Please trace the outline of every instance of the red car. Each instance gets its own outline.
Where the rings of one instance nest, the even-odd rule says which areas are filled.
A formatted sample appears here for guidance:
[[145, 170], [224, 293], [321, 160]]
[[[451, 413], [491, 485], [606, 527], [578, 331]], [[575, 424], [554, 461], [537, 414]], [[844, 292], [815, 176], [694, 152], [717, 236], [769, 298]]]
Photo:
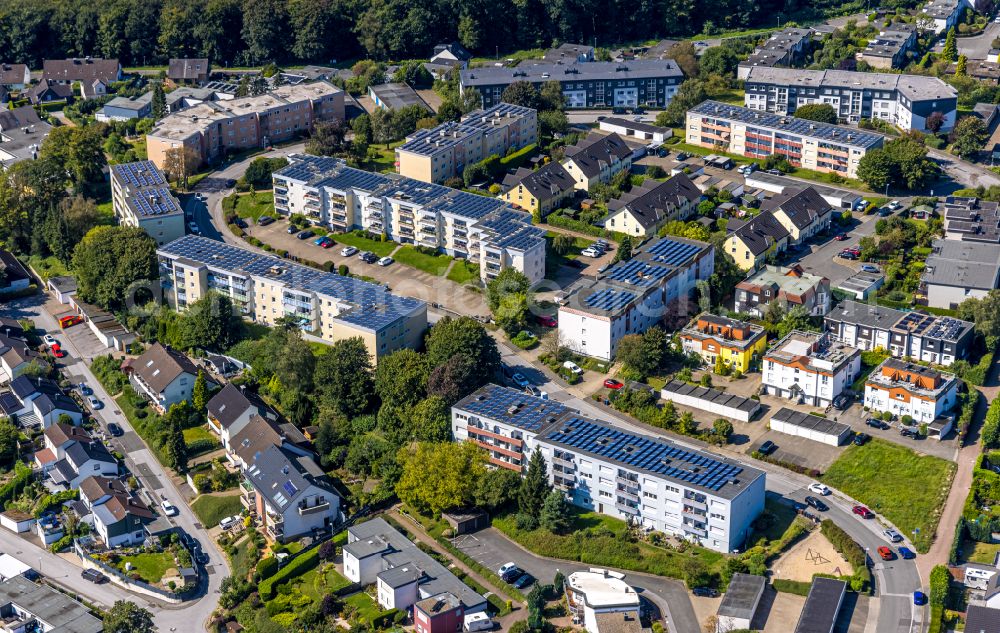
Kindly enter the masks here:
[[890, 561], [894, 559], [894, 554], [890, 548], [886, 546], [881, 546], [877, 548], [877, 552], [882, 559], [886, 561]]
[[848, 235], [842, 233], [837, 235], [833, 238], [837, 241], [844, 241], [848, 239]]
[[860, 505], [857, 505], [852, 508], [852, 512], [857, 515], [865, 519], [871, 519], [875, 517], [874, 513], [864, 506]]
[[537, 315], [536, 320], [540, 325], [547, 327], [557, 327], [558, 323], [556, 319], [552, 316], [548, 315]]
[[68, 354], [57, 344], [53, 344], [50, 348], [51, 353], [57, 358], [63, 358]]
[[608, 378], [604, 382], [604, 386], [609, 389], [616, 390], [622, 389], [625, 385], [623, 383], [617, 380]]

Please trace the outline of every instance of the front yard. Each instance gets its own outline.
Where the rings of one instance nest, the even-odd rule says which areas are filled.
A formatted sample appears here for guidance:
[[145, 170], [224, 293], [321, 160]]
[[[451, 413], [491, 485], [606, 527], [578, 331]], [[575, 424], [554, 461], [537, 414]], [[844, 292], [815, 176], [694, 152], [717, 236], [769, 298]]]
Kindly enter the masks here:
[[404, 245], [393, 255], [394, 259], [401, 263], [420, 270], [435, 276], [443, 276], [453, 258], [447, 255], [438, 253], [434, 254], [423, 252], [411, 245]]
[[255, 221], [262, 215], [269, 214], [273, 216], [274, 206], [274, 199], [273, 192], [267, 191], [251, 194], [247, 193], [241, 194], [232, 194], [235, 198], [235, 205], [231, 202], [232, 196], [223, 201], [223, 208], [227, 210], [231, 207], [242, 218], [252, 219]]
[[[156, 553], [143, 553], [120, 557], [119, 569], [128, 574], [135, 571], [143, 581], [154, 585], [160, 582], [168, 570], [176, 566], [173, 555], [169, 550]], [[132, 569], [126, 572], [126, 567], [130, 564]]]
[[330, 233], [330, 237], [335, 240], [338, 244], [353, 246], [362, 251], [369, 251], [380, 257], [388, 256], [397, 247], [396, 243], [388, 241], [384, 242], [378, 240], [374, 240], [354, 233]]
[[920, 455], [905, 447], [874, 438], [864, 446], [849, 446], [821, 477], [823, 482], [844, 492], [888, 519], [908, 537], [919, 552], [924, 553], [928, 551], [933, 540], [956, 467], [954, 463], [940, 458]]
[[447, 275], [447, 279], [459, 284], [465, 284], [476, 281], [480, 278], [480, 269], [478, 265], [462, 260], [456, 260], [454, 265]]
[[222, 519], [229, 516], [241, 513], [243, 509], [239, 494], [226, 493], [228, 494], [201, 494], [191, 505], [192, 509], [206, 529], [217, 526]]

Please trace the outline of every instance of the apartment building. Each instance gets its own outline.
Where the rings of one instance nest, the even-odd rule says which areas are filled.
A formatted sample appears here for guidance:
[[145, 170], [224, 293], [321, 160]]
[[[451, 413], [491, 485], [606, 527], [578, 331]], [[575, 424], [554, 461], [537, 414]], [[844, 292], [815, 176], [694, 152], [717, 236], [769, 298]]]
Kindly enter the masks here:
[[843, 126], [830, 125], [792, 117], [783, 112], [777, 115], [761, 112], [765, 108], [743, 107], [708, 100], [689, 110], [686, 117], [686, 135], [688, 143], [757, 159], [773, 155], [781, 156], [794, 166], [856, 179], [858, 163], [867, 152], [881, 147], [885, 138], [881, 135]]
[[842, 119], [855, 124], [861, 119], [879, 118], [906, 130], [926, 131], [926, 119], [936, 111], [944, 116], [943, 131], [949, 131], [956, 123], [957, 91], [939, 78], [915, 75], [845, 71], [755, 67], [750, 70], [745, 81], [745, 104], [749, 109], [785, 115], [793, 114], [799, 106], [814, 103], [830, 104]]
[[1000, 287], [1000, 248], [994, 243], [937, 239], [932, 244], [932, 252], [926, 259], [924, 272], [921, 276], [921, 286], [927, 299], [927, 306], [937, 308], [955, 309], [968, 298], [982, 299], [992, 290]]
[[492, 155], [503, 156], [537, 142], [538, 128], [537, 113], [534, 109], [506, 103], [499, 103], [490, 107], [469, 113], [459, 122], [447, 122], [433, 128], [419, 130], [407, 137], [406, 142], [395, 150], [398, 174], [426, 182], [442, 183], [449, 179], [462, 176], [465, 167], [479, 162]]
[[897, 69], [905, 67], [909, 61], [909, 52], [915, 48], [917, 43], [917, 30], [911, 26], [904, 23], [897, 23], [880, 31], [878, 35], [871, 39], [865, 48], [856, 54], [857, 61], [865, 62], [871, 67], [881, 69]]
[[565, 160], [561, 163], [576, 183], [576, 188], [585, 192], [597, 184], [607, 184], [622, 171], [628, 171], [632, 164], [632, 149], [616, 134], [604, 135], [592, 132], [587, 137], [564, 149]]
[[526, 468], [528, 460], [535, 447], [535, 438], [544, 425], [556, 419], [569, 410], [566, 406], [556, 401], [534, 397], [522, 391], [489, 383], [452, 406], [452, 430], [455, 441], [472, 441], [487, 451], [489, 462], [495, 466], [521, 472]]
[[36, 159], [42, 144], [52, 128], [50, 124], [41, 120], [34, 108], [28, 105], [9, 110], [0, 107], [0, 167], [8, 167], [17, 162]]
[[531, 225], [531, 215], [514, 209], [498, 199], [481, 196], [409, 178], [371, 173], [348, 167], [343, 160], [302, 155], [289, 156], [292, 164], [274, 174], [275, 210], [281, 214], [301, 213], [317, 225], [340, 231], [363, 229], [400, 243], [422, 245], [479, 264], [481, 277], [484, 282], [495, 277], [504, 267], [512, 267], [523, 273], [533, 282], [542, 279], [545, 273], [545, 250], [544, 231]]
[[983, 200], [973, 197], [965, 197], [949, 196], [937, 203], [936, 210], [944, 220], [945, 239], [975, 242], [1000, 243], [1000, 205], [996, 202]]
[[776, 303], [786, 311], [795, 308], [802, 308], [811, 316], [824, 316], [830, 309], [831, 301], [830, 280], [824, 277], [805, 272], [799, 265], [790, 267], [772, 266], [768, 265], [741, 282], [736, 286], [734, 312], [763, 318], [772, 304]]
[[552, 211], [560, 207], [564, 201], [575, 196], [577, 192], [575, 180], [563, 166], [556, 162], [550, 162], [535, 170], [522, 167], [505, 177], [503, 183], [503, 192], [500, 196], [505, 202], [543, 218]]
[[947, 366], [958, 360], [966, 358], [974, 337], [973, 324], [950, 317], [938, 316], [917, 312], [905, 312], [889, 308], [852, 301], [842, 301], [824, 319], [824, 327], [833, 339], [863, 350], [885, 349], [897, 358], [907, 358]]
[[956, 405], [959, 382], [956, 375], [889, 357], [871, 373], [865, 383], [864, 405], [873, 411], [890, 413], [899, 417], [910, 416], [916, 424], [931, 424], [953, 409]]
[[975, 10], [976, 2], [968, 0], [930, 0], [917, 16], [917, 23], [919, 27], [940, 34], [945, 32], [958, 24], [966, 9]]
[[751, 68], [758, 67], [791, 66], [803, 60], [811, 47], [813, 35], [813, 30], [806, 28], [789, 27], [780, 31], [773, 33], [768, 40], [754, 51], [747, 60], [740, 62], [738, 69], [738, 79], [745, 80]]
[[148, 158], [160, 169], [164, 169], [170, 150], [182, 151], [186, 160], [196, 160], [199, 164], [216, 161], [227, 154], [289, 140], [308, 133], [317, 121], [344, 120], [344, 91], [325, 81], [316, 82], [277, 86], [266, 94], [219, 101], [203, 101], [189, 108], [173, 112], [160, 120], [146, 138]]
[[763, 356], [767, 346], [767, 336], [765, 330], [759, 325], [706, 313], [702, 313], [690, 322], [679, 334], [683, 349], [686, 353], [699, 355], [707, 366], [714, 367], [720, 357], [724, 365], [735, 371], [747, 373], [755, 362]]
[[374, 361], [398, 349], [419, 347], [427, 324], [427, 308], [423, 301], [393, 294], [383, 286], [318, 270], [269, 255], [265, 255], [198, 236], [188, 235], [158, 249], [163, 288], [169, 303], [181, 311], [211, 291], [228, 296], [244, 317], [274, 327], [280, 319], [291, 316], [299, 319], [303, 331], [330, 343], [346, 338], [361, 337]]
[[0, 618], [3, 622], [3, 631], [11, 633], [18, 633], [26, 631], [44, 631], [52, 633], [102, 633], [105, 629], [103, 622], [99, 617], [95, 617], [92, 610], [64, 593], [47, 585], [33, 582], [20, 573], [0, 582]]
[[130, 163], [117, 164], [110, 167], [111, 185], [113, 209], [117, 220], [121, 225], [142, 228], [161, 246], [185, 235], [185, 214], [178, 201], [172, 194], [162, 172], [149, 160]]
[[784, 398], [802, 404], [820, 407], [829, 406], [837, 396], [850, 387], [861, 371], [860, 350], [832, 340], [825, 334], [795, 330], [787, 335], [765, 353], [763, 360], [762, 392]]
[[669, 104], [684, 79], [683, 73], [675, 61], [669, 60], [636, 60], [625, 62], [591, 62], [530, 64], [516, 67], [491, 66], [462, 70], [460, 74], [460, 89], [463, 93], [473, 87], [481, 93], [483, 107], [488, 108], [502, 101], [502, 93], [510, 84], [520, 81], [529, 82], [539, 89], [545, 82], [558, 81], [561, 85], [568, 109], [647, 106], [663, 109]]
[[701, 189], [685, 174], [680, 173], [665, 181], [647, 180], [617, 198], [607, 201], [608, 213], [604, 220], [604, 229], [642, 238], [653, 237], [666, 222], [674, 220], [685, 220], [695, 212], [698, 204], [703, 198]]
[[629, 334], [639, 334], [670, 317], [685, 318], [694, 304], [692, 298], [698, 281], [708, 281], [714, 271], [714, 248], [709, 244], [679, 237], [667, 236], [650, 241], [634, 251], [631, 259], [613, 264], [593, 281], [585, 281], [574, 288], [559, 309], [559, 336], [561, 343], [575, 352], [604, 360], [611, 360], [617, 352], [617, 346], [622, 337]]

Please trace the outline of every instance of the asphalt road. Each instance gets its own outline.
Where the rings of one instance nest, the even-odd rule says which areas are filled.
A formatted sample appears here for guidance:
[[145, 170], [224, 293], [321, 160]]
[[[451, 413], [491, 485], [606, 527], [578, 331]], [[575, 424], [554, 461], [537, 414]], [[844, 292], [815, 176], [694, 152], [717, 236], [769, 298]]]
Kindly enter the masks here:
[[987, 26], [983, 33], [977, 36], [956, 38], [956, 42], [959, 54], [965, 55], [970, 60], [985, 60], [989, 51], [992, 49], [992, 41], [1000, 35], [1000, 24], [991, 21]]
[[[181, 511], [178, 515], [167, 520], [199, 540], [210, 559], [206, 569], [207, 583], [203, 582], [199, 596], [180, 605], [168, 605], [137, 596], [120, 587], [111, 585], [99, 586], [79, 580], [80, 568], [58, 559], [73, 568], [72, 572], [49, 558], [44, 558], [46, 550], [15, 537], [20, 543], [24, 562], [32, 566], [37, 556], [42, 556], [43, 568], [41, 572], [46, 575], [44, 565], [47, 560], [60, 578], [75, 577], [69, 586], [89, 600], [108, 605], [118, 598], [142, 603], [153, 612], [156, 625], [160, 631], [188, 631], [194, 628], [204, 631], [209, 617], [216, 607], [222, 579], [229, 574], [228, 561], [186, 503], [184, 495], [174, 486], [171, 478], [149, 449], [140, 441], [122, 443], [115, 439], [112, 444], [126, 455], [126, 465], [141, 480], [146, 491], [156, 499], [167, 499]], [[54, 318], [44, 307], [40, 294], [9, 303], [5, 307], [5, 316], [33, 319], [37, 328], [54, 335], [68, 353], [65, 370], [73, 383], [85, 382], [92, 388], [96, 397], [106, 405], [94, 413], [95, 417], [106, 431], [108, 422], [115, 422], [126, 431], [125, 438], [138, 438], [126, 418], [114, 405], [114, 401], [91, 372], [77, 346], [71, 338], [62, 334]], [[7, 542], [0, 539], [0, 544], [9, 554]], [[0, 530], [0, 535], [6, 535], [6, 531]]]

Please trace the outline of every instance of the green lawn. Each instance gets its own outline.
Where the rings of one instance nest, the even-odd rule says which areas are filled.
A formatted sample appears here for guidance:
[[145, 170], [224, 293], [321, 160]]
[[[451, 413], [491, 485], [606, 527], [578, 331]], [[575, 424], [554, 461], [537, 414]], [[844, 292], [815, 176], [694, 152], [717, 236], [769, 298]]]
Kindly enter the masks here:
[[197, 427], [185, 429], [182, 431], [186, 445], [196, 441], [201, 440], [217, 441], [217, 437], [213, 434], [204, 426]]
[[464, 260], [457, 260], [447, 276], [448, 279], [460, 284], [465, 284], [480, 279], [480, 269], [478, 265], [470, 263]]
[[453, 258], [444, 254], [437, 254], [431, 255], [420, 252], [414, 246], [408, 245], [403, 245], [393, 256], [394, 259], [402, 264], [410, 266], [435, 276], [442, 276]]
[[176, 565], [173, 556], [170, 552], [162, 552], [158, 553], [145, 553], [122, 557], [121, 560], [121, 569], [125, 570], [125, 563], [131, 563], [134, 571], [138, 572], [144, 581], [151, 584], [158, 583], [163, 577], [166, 571]]
[[274, 200], [273, 193], [269, 191], [257, 192], [252, 199], [250, 194], [238, 194], [235, 210], [238, 215], [243, 218], [250, 218], [256, 221], [261, 215], [268, 214], [273, 215], [274, 207]]
[[238, 514], [243, 510], [239, 494], [201, 494], [191, 505], [192, 509], [206, 529], [216, 526], [225, 517]]
[[205, 454], [213, 451], [221, 447], [221, 441], [205, 427], [201, 426], [182, 430], [185, 442], [188, 447], [188, 454], [189, 458]]
[[823, 482], [842, 491], [884, 516], [910, 538], [919, 553], [927, 552], [932, 542], [956, 467], [953, 462], [930, 456], [921, 456], [905, 447], [875, 439], [863, 446], [849, 446], [821, 478]]
[[388, 148], [383, 144], [373, 145], [369, 147], [368, 159], [363, 164], [364, 169], [370, 171], [396, 173], [395, 158], [395, 148], [400, 146], [406, 141], [398, 141], [390, 144]]
[[30, 256], [27, 261], [30, 266], [41, 276], [43, 281], [46, 281], [52, 277], [66, 275], [70, 274], [67, 268], [60, 260], [53, 256], [43, 258], [38, 256]]
[[344, 600], [345, 604], [353, 606], [357, 611], [359, 618], [365, 622], [370, 623], [382, 613], [382, 610], [372, 597], [362, 591], [349, 597]]
[[961, 556], [962, 562], [967, 562], [991, 565], [994, 563], [997, 553], [1000, 553], [1000, 543], [983, 543], [967, 540], [963, 545]]
[[114, 224], [114, 217], [113, 204], [111, 200], [107, 200], [107, 201], [97, 204], [96, 209], [100, 217], [103, 224]]
[[[231, 561], [233, 569], [233, 575], [240, 578], [247, 577], [252, 568], [254, 558], [252, 554], [256, 547], [251, 539], [245, 538], [240, 544], [234, 547], [234, 551], [231, 557]], [[212, 527], [207, 525], [205, 527]]]
[[398, 245], [393, 242], [383, 242], [366, 238], [352, 233], [331, 233], [330, 235], [337, 243], [356, 247], [360, 250], [367, 250], [381, 257], [389, 255]]

